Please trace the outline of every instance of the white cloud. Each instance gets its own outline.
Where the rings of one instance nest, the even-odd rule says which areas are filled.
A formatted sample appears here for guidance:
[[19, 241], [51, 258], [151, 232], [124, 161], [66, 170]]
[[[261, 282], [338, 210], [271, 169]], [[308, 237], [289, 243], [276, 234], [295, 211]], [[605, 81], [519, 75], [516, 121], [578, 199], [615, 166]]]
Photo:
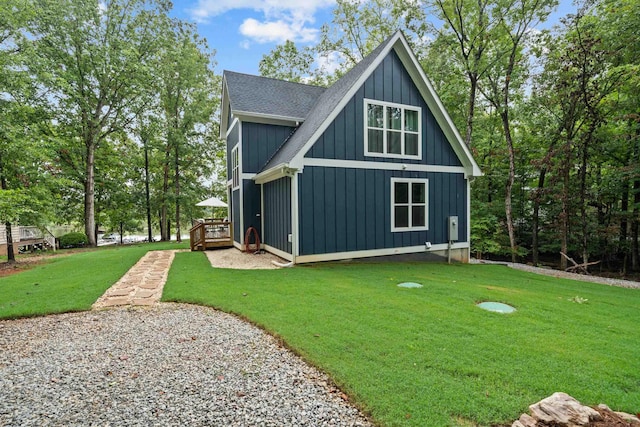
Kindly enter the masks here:
[[277, 43], [281, 43], [287, 40], [306, 42], [313, 42], [316, 38], [319, 30], [305, 27], [303, 22], [287, 22], [286, 20], [268, 21], [260, 22], [252, 18], [244, 20], [239, 29], [241, 34], [260, 43], [267, 43], [272, 42]]
[[319, 30], [308, 25], [315, 22], [314, 16], [317, 10], [334, 4], [336, 0], [198, 0], [196, 6], [190, 10], [192, 18], [199, 22], [205, 22], [208, 18], [222, 14], [231, 10], [246, 9], [260, 13], [265, 16], [263, 21], [253, 18], [246, 18], [239, 28], [241, 34], [259, 43], [275, 42], [280, 43], [289, 40], [300, 42], [314, 42], [317, 38]]

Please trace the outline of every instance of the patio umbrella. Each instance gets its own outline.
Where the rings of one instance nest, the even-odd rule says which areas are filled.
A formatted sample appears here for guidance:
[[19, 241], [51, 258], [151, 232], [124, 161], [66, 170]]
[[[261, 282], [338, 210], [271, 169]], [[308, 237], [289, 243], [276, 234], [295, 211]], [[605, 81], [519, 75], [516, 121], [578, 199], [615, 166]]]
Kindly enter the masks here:
[[196, 204], [196, 206], [213, 207], [227, 207], [227, 204], [219, 199], [215, 197], [210, 197], [212, 198], [207, 199]]
[[212, 198], [207, 199], [196, 204], [196, 206], [207, 207], [211, 207], [212, 209], [212, 216], [216, 217], [215, 216], [215, 209], [218, 208], [226, 208], [227, 204], [219, 199], [215, 197], [210, 197]]

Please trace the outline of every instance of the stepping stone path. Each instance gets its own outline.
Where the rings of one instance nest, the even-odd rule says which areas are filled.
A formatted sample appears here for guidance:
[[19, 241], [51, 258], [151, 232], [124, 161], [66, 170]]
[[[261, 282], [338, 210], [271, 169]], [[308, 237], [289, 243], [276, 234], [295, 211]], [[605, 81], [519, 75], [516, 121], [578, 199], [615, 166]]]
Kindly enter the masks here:
[[150, 306], [156, 305], [159, 301], [168, 275], [169, 269], [177, 251], [178, 250], [167, 250], [163, 251], [150, 251], [145, 255], [116, 283], [110, 288], [93, 304], [92, 308], [95, 309], [127, 305]]

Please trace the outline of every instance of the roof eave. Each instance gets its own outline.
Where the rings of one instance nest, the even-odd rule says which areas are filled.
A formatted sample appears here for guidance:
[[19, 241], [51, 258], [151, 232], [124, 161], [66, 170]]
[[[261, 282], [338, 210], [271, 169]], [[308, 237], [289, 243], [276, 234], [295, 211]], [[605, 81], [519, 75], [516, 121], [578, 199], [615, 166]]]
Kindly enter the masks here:
[[306, 119], [303, 117], [294, 117], [277, 115], [245, 111], [232, 110], [232, 114], [236, 117], [243, 121], [247, 121], [251, 122], [292, 126], [297, 126]]
[[297, 168], [293, 168], [287, 163], [281, 163], [267, 170], [261, 172], [254, 176], [253, 180], [258, 184], [262, 184], [276, 180], [285, 177], [292, 177], [298, 169]]

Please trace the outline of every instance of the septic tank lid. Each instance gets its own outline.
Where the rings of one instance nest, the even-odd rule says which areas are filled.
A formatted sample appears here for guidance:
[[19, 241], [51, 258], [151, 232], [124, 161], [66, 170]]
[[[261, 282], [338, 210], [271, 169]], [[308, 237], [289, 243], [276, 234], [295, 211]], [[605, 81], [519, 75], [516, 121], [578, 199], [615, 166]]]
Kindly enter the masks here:
[[487, 301], [489, 302], [483, 302], [476, 305], [485, 310], [500, 313], [511, 313], [517, 310], [513, 307], [503, 303], [497, 302], [493, 302]]

